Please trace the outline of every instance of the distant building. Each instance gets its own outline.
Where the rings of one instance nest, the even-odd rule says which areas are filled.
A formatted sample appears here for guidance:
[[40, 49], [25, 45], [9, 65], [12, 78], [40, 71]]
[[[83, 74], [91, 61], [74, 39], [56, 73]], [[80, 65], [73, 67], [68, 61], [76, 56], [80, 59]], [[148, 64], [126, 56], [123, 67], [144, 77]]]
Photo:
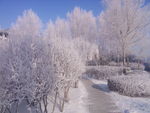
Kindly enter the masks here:
[[9, 35], [8, 30], [0, 30], [0, 40], [4, 40], [7, 39], [8, 35]]

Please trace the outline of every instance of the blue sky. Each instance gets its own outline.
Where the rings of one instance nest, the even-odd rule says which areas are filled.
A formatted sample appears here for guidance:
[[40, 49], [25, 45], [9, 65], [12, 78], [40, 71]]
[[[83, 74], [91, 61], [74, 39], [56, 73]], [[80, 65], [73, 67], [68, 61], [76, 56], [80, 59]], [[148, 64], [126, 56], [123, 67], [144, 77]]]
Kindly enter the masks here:
[[15, 22], [18, 16], [22, 14], [23, 11], [27, 9], [31, 9], [35, 12], [37, 13], [37, 14], [45, 24], [47, 22], [51, 19], [54, 20], [58, 17], [63, 18], [65, 17], [67, 12], [73, 10], [74, 7], [77, 6], [78, 6], [82, 8], [87, 10], [91, 10], [93, 11], [94, 15], [98, 15], [101, 11], [103, 6], [102, 7], [101, 0], [0, 0], [0, 26], [3, 28], [8, 28], [11, 24], [11, 23]]
[[[0, 0], [0, 27], [5, 28], [10, 28], [8, 27], [12, 24], [11, 23], [15, 22], [18, 16], [21, 15], [24, 10], [31, 9], [35, 12], [37, 13], [37, 14], [45, 24], [46, 23], [51, 19], [54, 20], [58, 17], [63, 18], [65, 17], [67, 12], [73, 10], [74, 7], [77, 6], [78, 6], [84, 9], [88, 10], [92, 10], [94, 15], [98, 16], [101, 11], [102, 11], [103, 7], [101, 0]], [[146, 3], [150, 2], [150, 0], [146, 0]]]

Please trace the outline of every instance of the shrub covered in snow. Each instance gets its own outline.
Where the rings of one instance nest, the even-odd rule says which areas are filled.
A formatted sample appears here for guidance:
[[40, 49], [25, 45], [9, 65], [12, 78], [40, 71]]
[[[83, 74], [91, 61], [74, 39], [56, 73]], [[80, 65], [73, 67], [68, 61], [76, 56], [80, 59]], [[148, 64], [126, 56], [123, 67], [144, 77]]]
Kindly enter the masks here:
[[120, 65], [116, 62], [112, 61], [110, 62], [109, 63], [110, 66], [115, 66]]
[[110, 90], [119, 92], [121, 94], [128, 96], [133, 96], [137, 97], [144, 96], [150, 96], [150, 78], [145, 76], [146, 77], [138, 76], [122, 76], [118, 77], [115, 77], [108, 79], [108, 86]]
[[128, 67], [129, 66], [132, 70], [145, 70], [145, 66], [143, 64], [135, 63], [129, 63]]
[[136, 70], [132, 70], [126, 74], [129, 76], [140, 76], [145, 78], [146, 76], [146, 78], [150, 77], [150, 74], [146, 71]]
[[86, 71], [85, 73], [90, 77], [97, 79], [101, 79], [101, 80], [110, 78], [114, 76], [121, 75], [123, 71], [123, 67], [109, 66], [87, 66]]

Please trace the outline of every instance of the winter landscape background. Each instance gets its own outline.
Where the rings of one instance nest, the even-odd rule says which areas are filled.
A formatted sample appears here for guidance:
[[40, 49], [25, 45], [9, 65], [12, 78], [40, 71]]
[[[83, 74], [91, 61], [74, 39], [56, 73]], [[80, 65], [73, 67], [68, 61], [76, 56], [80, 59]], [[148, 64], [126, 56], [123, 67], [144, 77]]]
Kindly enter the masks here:
[[[14, 0], [13, 2], [8, 0], [0, 0], [1, 7], [0, 8], [1, 15], [0, 16], [1, 20], [0, 21], [1, 26], [0, 31], [0, 113], [83, 113], [150, 113], [150, 53], [149, 49], [150, 45], [150, 9], [149, 0], [86, 0], [88, 1], [74, 0], [55, 1], [49, 0], [43, 1], [39, 0], [23, 1]], [[18, 15], [18, 12], [22, 12], [23, 13]]]

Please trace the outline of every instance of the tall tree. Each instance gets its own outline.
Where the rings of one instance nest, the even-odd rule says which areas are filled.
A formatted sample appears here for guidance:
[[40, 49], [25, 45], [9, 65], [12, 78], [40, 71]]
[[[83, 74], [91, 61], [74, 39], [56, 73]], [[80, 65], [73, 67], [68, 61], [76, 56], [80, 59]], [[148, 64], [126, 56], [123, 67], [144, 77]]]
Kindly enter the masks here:
[[13, 23], [11, 27], [10, 34], [11, 35], [18, 35], [20, 38], [25, 36], [27, 37], [31, 37], [37, 35], [39, 35], [42, 25], [42, 23], [40, 19], [36, 14], [37, 13], [34, 13], [31, 9], [29, 10], [25, 10], [23, 13], [23, 15], [18, 17], [16, 23]]
[[126, 61], [126, 56], [128, 52], [130, 47], [134, 44], [140, 40], [144, 37], [144, 33], [146, 33], [150, 24], [150, 13], [148, 5], [146, 5], [144, 4], [144, 0], [105, 0], [106, 9], [105, 10], [101, 16], [101, 34], [106, 38], [107, 38], [113, 42], [119, 43], [115, 45], [117, 45], [120, 46], [121, 54], [123, 58], [123, 65], [125, 65]]
[[67, 16], [67, 18], [69, 22], [72, 35], [73, 38], [82, 38], [87, 41], [94, 41], [94, 38], [96, 38], [96, 18], [94, 17], [92, 12], [91, 11], [87, 11], [82, 9], [78, 7], [75, 7], [73, 11], [68, 13]]

